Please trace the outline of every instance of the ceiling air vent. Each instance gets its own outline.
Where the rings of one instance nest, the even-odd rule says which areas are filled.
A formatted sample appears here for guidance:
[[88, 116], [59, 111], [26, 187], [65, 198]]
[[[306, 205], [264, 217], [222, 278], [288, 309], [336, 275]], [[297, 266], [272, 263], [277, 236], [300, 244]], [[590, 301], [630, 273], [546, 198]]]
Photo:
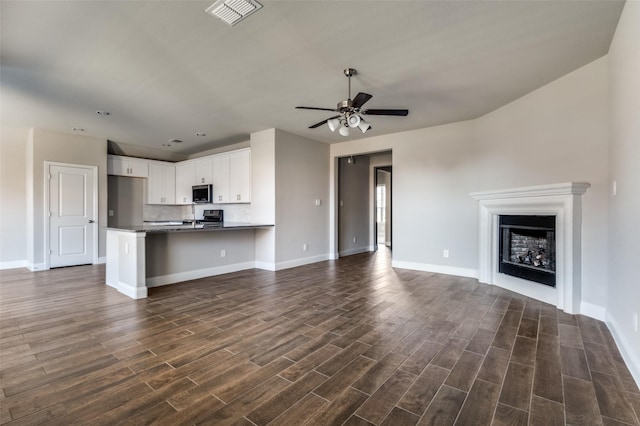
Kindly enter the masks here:
[[263, 6], [254, 0], [219, 0], [205, 10], [206, 12], [220, 19], [229, 25], [233, 26], [262, 7]]

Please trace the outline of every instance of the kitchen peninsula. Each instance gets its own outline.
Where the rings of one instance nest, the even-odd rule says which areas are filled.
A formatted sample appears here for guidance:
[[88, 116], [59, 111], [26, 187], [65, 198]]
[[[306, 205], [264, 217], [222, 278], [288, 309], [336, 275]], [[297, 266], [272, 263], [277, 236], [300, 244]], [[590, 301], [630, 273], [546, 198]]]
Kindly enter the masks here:
[[170, 225], [152, 225], [128, 226], [107, 229], [107, 237], [106, 284], [131, 298], [138, 299], [147, 297], [148, 288], [237, 271], [255, 267], [255, 230], [270, 228], [275, 225], [238, 222], [227, 222], [214, 226], [194, 223]]

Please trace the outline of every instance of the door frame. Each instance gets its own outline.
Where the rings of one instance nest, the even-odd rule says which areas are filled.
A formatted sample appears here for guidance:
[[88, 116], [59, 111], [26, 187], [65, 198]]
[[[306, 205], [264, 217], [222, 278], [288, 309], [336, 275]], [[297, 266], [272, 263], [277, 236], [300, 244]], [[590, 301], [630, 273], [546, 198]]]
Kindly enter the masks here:
[[[388, 236], [385, 229], [385, 241], [383, 241], [383, 245], [388, 248], [392, 249], [393, 244], [392, 239], [392, 220], [390, 219], [393, 215], [392, 211], [393, 207], [393, 192], [391, 187], [393, 179], [393, 165], [387, 166], [373, 166], [373, 172], [374, 176], [373, 193], [372, 197], [373, 199], [373, 245], [376, 251], [379, 243], [378, 239], [377, 218], [377, 209], [378, 205], [377, 200], [378, 172], [380, 170], [389, 173], [389, 184], [385, 191], [391, 191], [391, 195], [389, 197], [390, 202], [388, 207], [391, 216], [385, 220], [389, 221], [389, 229]], [[390, 245], [386, 245], [387, 240], [389, 241]]]
[[96, 166], [57, 162], [44, 160], [44, 182], [43, 186], [44, 190], [44, 209], [43, 213], [44, 227], [44, 270], [50, 270], [50, 189], [51, 167], [56, 166], [85, 169], [90, 170], [93, 176], [93, 200], [92, 200], [94, 216], [93, 237], [92, 252], [93, 250], [93, 264], [97, 264], [99, 259], [98, 254], [98, 230], [99, 226], [98, 195], [98, 167]]

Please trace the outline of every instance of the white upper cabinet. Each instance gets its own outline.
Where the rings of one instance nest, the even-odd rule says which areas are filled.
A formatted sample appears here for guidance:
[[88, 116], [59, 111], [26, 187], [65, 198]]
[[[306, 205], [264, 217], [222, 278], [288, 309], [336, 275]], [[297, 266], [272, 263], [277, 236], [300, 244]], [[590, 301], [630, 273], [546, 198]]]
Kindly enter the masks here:
[[150, 162], [148, 168], [147, 204], [175, 204], [176, 202], [175, 196], [176, 192], [176, 170], [174, 165], [170, 163]]
[[148, 177], [148, 161], [134, 158], [112, 155], [108, 155], [107, 162], [107, 171], [108, 175], [115, 175], [133, 177]]
[[176, 204], [192, 204], [192, 187], [195, 181], [195, 163], [191, 162], [182, 162], [176, 164]]
[[213, 156], [213, 190], [215, 203], [247, 203], [251, 202], [250, 193], [251, 179], [250, 175], [251, 171], [250, 149], [243, 149]]
[[195, 178], [194, 185], [209, 184], [213, 184], [213, 161], [211, 157], [204, 157], [206, 158], [196, 160], [194, 161], [195, 169]]
[[213, 203], [230, 203], [229, 194], [229, 157], [225, 154], [213, 156]]
[[242, 150], [229, 154], [229, 194], [230, 202], [243, 203], [247, 203], [251, 201], [250, 193], [251, 195], [251, 165], [250, 150]]

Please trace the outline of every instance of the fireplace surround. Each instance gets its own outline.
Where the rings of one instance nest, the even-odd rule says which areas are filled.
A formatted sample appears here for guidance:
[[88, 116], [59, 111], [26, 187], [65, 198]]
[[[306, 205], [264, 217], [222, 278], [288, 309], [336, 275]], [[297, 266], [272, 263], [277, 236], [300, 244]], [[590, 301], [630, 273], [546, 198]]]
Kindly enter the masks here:
[[[479, 202], [479, 282], [496, 285], [541, 301], [554, 305], [568, 313], [579, 313], [581, 297], [581, 257], [582, 196], [591, 184], [578, 182], [563, 183], [497, 190], [479, 192], [475, 192], [470, 195]], [[555, 269], [555, 287], [508, 275], [499, 271], [500, 245], [500, 215], [517, 216], [555, 216], [555, 251], [554, 255]]]

